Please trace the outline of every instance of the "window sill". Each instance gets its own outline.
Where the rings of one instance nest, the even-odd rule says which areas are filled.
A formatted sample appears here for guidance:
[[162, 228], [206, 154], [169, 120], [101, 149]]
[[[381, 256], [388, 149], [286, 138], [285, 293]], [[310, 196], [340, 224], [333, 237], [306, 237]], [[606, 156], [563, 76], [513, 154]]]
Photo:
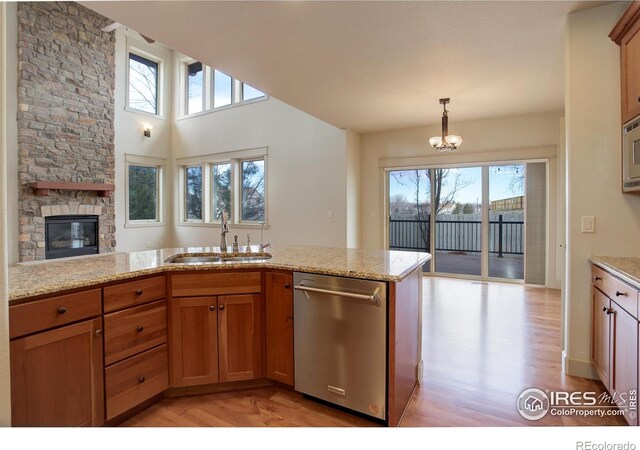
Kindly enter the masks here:
[[[219, 222], [179, 222], [177, 226], [193, 226], [198, 227], [221, 228], [221, 223]], [[229, 229], [252, 229], [261, 230], [261, 223], [228, 223]], [[270, 225], [266, 224], [262, 230], [270, 230]]]
[[125, 106], [124, 109], [125, 111], [143, 116], [150, 118], [161, 120], [166, 120], [166, 115], [154, 114], [127, 106]]
[[254, 99], [246, 101], [236, 103], [229, 105], [208, 109], [204, 111], [199, 112], [190, 114], [182, 114], [178, 116], [176, 120], [180, 121], [191, 118], [202, 116], [213, 113], [228, 110], [247, 105], [251, 104], [258, 103], [268, 100], [271, 97], [267, 96]]
[[166, 224], [163, 222], [125, 222], [124, 228], [138, 228], [157, 227], [164, 227]]

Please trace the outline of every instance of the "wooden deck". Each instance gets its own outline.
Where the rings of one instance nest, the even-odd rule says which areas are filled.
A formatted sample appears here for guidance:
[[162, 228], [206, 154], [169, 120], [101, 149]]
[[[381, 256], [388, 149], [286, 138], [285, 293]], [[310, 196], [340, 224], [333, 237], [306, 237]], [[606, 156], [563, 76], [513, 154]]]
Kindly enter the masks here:
[[[443, 274], [454, 274], [480, 276], [481, 260], [480, 254], [472, 253], [464, 254], [438, 251], [436, 254], [436, 271]], [[494, 278], [518, 279], [520, 280], [524, 279], [524, 255], [512, 255], [506, 254], [502, 257], [499, 257], [495, 254], [489, 254], [489, 277]]]

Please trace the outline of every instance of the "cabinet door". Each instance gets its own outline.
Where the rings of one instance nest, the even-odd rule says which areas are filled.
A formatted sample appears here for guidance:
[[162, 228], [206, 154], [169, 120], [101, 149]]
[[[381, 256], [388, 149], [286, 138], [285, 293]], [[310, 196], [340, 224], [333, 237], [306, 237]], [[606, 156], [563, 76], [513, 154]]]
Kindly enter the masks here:
[[176, 387], [209, 384], [218, 382], [218, 330], [216, 297], [195, 297], [191, 298], [173, 298], [170, 303], [171, 369], [172, 386]]
[[218, 296], [219, 360], [219, 376], [221, 382], [248, 380], [262, 377], [261, 346], [260, 302], [261, 296], [257, 294]]
[[622, 105], [623, 109], [622, 114], [623, 123], [629, 121], [640, 113], [640, 35], [637, 23], [626, 37], [622, 40], [621, 47], [622, 79]]
[[610, 306], [610, 299], [597, 289], [592, 286], [592, 319], [593, 323], [592, 328], [592, 362], [600, 379], [608, 390], [610, 386], [609, 368], [610, 360], [610, 348], [609, 344], [610, 338], [610, 315], [607, 313]]
[[[623, 405], [629, 406], [630, 396], [637, 396], [638, 382], [638, 323], [635, 318], [621, 308], [613, 301], [610, 306], [612, 310], [611, 353], [610, 392], [616, 400], [622, 402]], [[632, 419], [627, 412], [625, 419], [632, 425], [637, 425], [637, 416]], [[637, 415], [637, 403], [635, 403], [635, 411]]]
[[102, 319], [99, 318], [14, 340], [10, 343], [11, 360], [12, 426], [100, 426], [104, 421], [103, 353], [102, 332]]
[[293, 301], [292, 273], [266, 272], [266, 335], [267, 367], [267, 377], [285, 384], [293, 386], [294, 382]]

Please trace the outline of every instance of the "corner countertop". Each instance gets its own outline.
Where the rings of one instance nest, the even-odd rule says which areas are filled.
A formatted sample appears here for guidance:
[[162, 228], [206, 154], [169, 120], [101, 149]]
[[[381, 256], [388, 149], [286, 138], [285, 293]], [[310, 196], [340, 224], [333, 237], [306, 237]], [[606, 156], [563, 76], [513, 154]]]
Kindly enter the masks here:
[[189, 253], [204, 254], [219, 253], [219, 247], [209, 247], [171, 248], [127, 253], [123, 252], [29, 263], [21, 263], [9, 268], [9, 304], [21, 299], [133, 278], [149, 274], [179, 271], [262, 268], [288, 270], [382, 281], [398, 282], [431, 259], [431, 255], [427, 253], [304, 246], [279, 246], [269, 251], [273, 258], [248, 262], [220, 262], [191, 265], [165, 263], [166, 259], [178, 254]]
[[630, 284], [635, 288], [640, 290], [640, 258], [628, 257], [596, 256], [590, 256], [589, 261], [598, 266], [613, 273], [615, 275], [624, 281]]

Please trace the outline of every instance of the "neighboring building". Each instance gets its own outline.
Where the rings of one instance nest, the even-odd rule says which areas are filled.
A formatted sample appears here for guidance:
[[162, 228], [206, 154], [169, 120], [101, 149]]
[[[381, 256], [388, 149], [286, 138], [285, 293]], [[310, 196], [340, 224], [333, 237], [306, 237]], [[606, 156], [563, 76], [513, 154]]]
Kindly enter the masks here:
[[514, 197], [496, 200], [490, 202], [490, 209], [493, 211], [521, 210], [524, 209], [524, 196], [518, 196]]

